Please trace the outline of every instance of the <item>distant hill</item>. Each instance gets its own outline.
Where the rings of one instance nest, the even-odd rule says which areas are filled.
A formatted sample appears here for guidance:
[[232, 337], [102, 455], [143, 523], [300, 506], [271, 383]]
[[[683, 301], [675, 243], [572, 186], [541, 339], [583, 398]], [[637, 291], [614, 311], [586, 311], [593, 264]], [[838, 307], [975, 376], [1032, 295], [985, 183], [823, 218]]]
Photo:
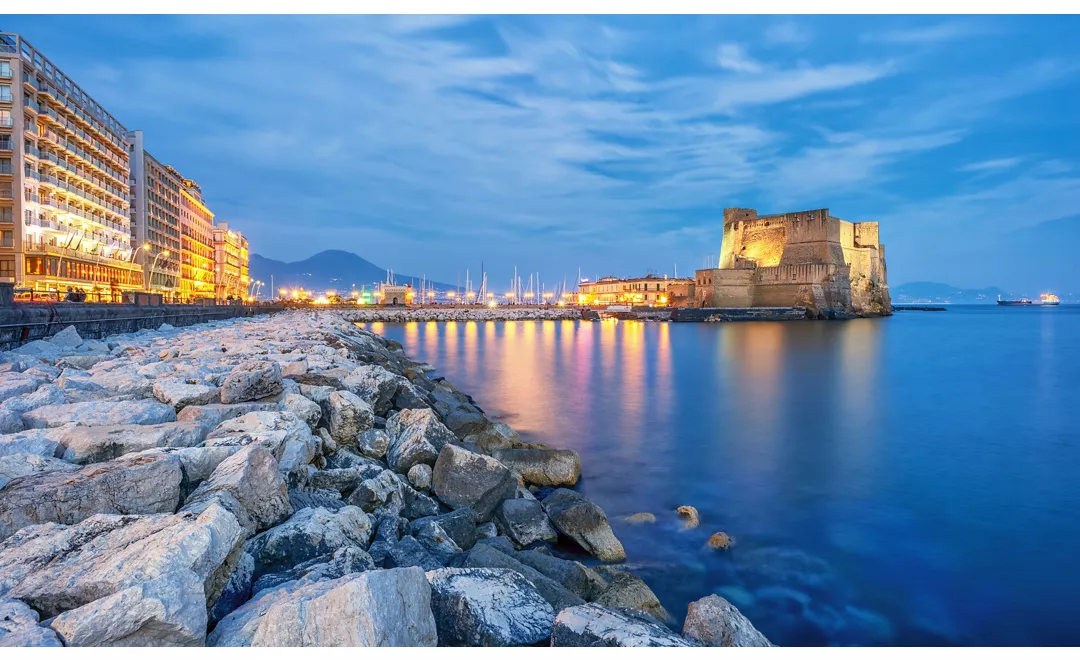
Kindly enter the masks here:
[[[351, 252], [336, 250], [326, 250], [301, 261], [288, 263], [263, 257], [257, 254], [251, 254], [249, 266], [251, 279], [265, 282], [263, 292], [269, 292], [273, 275], [273, 286], [277, 288], [302, 288], [315, 291], [324, 291], [328, 289], [343, 291], [356, 287], [365, 286], [370, 290], [373, 285], [386, 281], [386, 268], [376, 265]], [[419, 287], [420, 277], [395, 273], [395, 279], [400, 284], [415, 283]], [[453, 289], [452, 285], [434, 282], [435, 289]]]
[[926, 303], [947, 303], [966, 304], [991, 303], [995, 301], [999, 295], [1008, 298], [1008, 293], [997, 287], [992, 287], [980, 289], [965, 289], [946, 284], [931, 282], [913, 282], [889, 288], [893, 302], [899, 304]]

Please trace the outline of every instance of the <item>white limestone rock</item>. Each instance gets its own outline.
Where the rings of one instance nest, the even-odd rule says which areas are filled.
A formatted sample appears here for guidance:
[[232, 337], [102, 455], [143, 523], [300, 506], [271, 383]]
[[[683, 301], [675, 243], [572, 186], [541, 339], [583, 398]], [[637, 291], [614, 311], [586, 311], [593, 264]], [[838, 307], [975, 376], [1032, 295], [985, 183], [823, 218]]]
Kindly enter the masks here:
[[362, 365], [352, 370], [343, 381], [344, 387], [364, 400], [370, 405], [376, 414], [383, 415], [390, 409], [390, 405], [401, 384], [409, 382], [402, 377], [392, 373], [380, 366], [374, 365]]
[[211, 646], [435, 646], [438, 638], [431, 606], [430, 588], [422, 570], [412, 567], [351, 574], [338, 579], [295, 587], [295, 583], [288, 583], [277, 589], [266, 592], [222, 620], [207, 640]]
[[55, 431], [54, 435], [61, 445], [63, 459], [72, 463], [85, 464], [108, 461], [130, 453], [134, 453], [156, 448], [173, 447], [193, 447], [202, 442], [206, 431], [196, 422], [171, 422], [162, 424], [142, 425], [135, 424], [108, 426], [75, 426]]
[[238, 365], [228, 374], [221, 386], [221, 403], [229, 404], [255, 400], [281, 393], [283, 389], [281, 370], [277, 363], [265, 360], [252, 360]]
[[509, 468], [519, 473], [527, 484], [556, 487], [573, 486], [580, 479], [581, 465], [579, 454], [571, 450], [509, 448], [491, 450], [491, 455]]
[[0, 647], [61, 647], [62, 643], [51, 629], [40, 625], [38, 614], [24, 603], [17, 600], [0, 597]]
[[51, 627], [67, 646], [204, 646], [207, 623], [206, 603], [202, 579], [189, 569], [169, 572], [149, 581], [132, 586], [61, 614], [52, 620]]
[[69, 350], [73, 350], [83, 343], [83, 340], [73, 325], [70, 325], [65, 328], [48, 339], [53, 344], [63, 349]]
[[441, 423], [433, 410], [425, 408], [405, 410], [387, 420], [387, 431], [391, 438], [386, 459], [391, 468], [405, 475], [413, 465], [422, 464], [433, 465], [441, 450], [448, 443], [456, 441], [456, 436]]
[[223, 422], [207, 436], [205, 444], [209, 446], [244, 445], [255, 443], [261, 444], [270, 450], [278, 461], [280, 470], [288, 473], [310, 462], [314, 457], [319, 444], [306, 423], [291, 412], [283, 411], [253, 412]]
[[4, 488], [8, 483], [17, 478], [49, 472], [78, 470], [79, 466], [50, 456], [44, 456], [37, 454], [24, 453], [22, 454], [9, 454], [0, 456], [0, 489]]
[[339, 549], [349, 547], [367, 548], [373, 531], [372, 521], [366, 513], [354, 506], [346, 506], [334, 512], [321, 507], [301, 509], [284, 522], [260, 534], [249, 541], [245, 551], [255, 559], [256, 567], [255, 576], [283, 571], [320, 556], [330, 554]]
[[301, 394], [290, 393], [285, 395], [281, 403], [281, 408], [286, 411], [291, 412], [306, 423], [310, 428], [314, 429], [318, 424], [322, 416], [322, 412], [319, 405]]
[[51, 522], [73, 525], [97, 514], [146, 514], [174, 512], [179, 502], [182, 473], [179, 461], [162, 454], [148, 454], [123, 457], [114, 461], [87, 466], [75, 471], [57, 471], [45, 472], [15, 479], [0, 490], [0, 539], [6, 539], [22, 527]]
[[363, 455], [373, 459], [380, 460], [384, 458], [388, 449], [390, 442], [389, 435], [382, 429], [370, 428], [360, 433], [356, 438], [356, 449]]
[[434, 466], [432, 480], [432, 488], [439, 500], [452, 509], [468, 507], [475, 513], [478, 523], [490, 520], [497, 506], [504, 500], [514, 498], [517, 487], [517, 482], [510, 470], [493, 458], [472, 452], [452, 444], [446, 444], [442, 449]]
[[431, 604], [438, 632], [440, 646], [525, 646], [537, 644], [546, 640], [551, 636], [555, 614], [552, 608], [523, 576], [513, 570], [478, 568], [443, 568], [427, 572], [427, 577], [431, 587]]
[[63, 453], [63, 448], [55, 438], [56, 433], [52, 430], [32, 429], [4, 435], [0, 435], [0, 457], [17, 454], [31, 454], [48, 457], [57, 457]]
[[253, 444], [244, 447], [219, 463], [207, 479], [188, 497], [181, 511], [203, 511], [214, 502], [220, 504], [232, 512], [250, 535], [277, 524], [292, 514], [286, 485], [278, 469], [277, 463], [270, 451], [262, 445]]
[[177, 410], [193, 405], [205, 405], [216, 401], [220, 395], [220, 388], [200, 383], [190, 383], [176, 378], [159, 378], [154, 382], [153, 392], [158, 401], [171, 405]]
[[426, 491], [431, 487], [432, 472], [432, 468], [426, 464], [420, 463], [410, 468], [407, 475], [409, 481], [416, 490], [420, 491]]
[[125, 424], [158, 424], [176, 421], [176, 413], [172, 407], [155, 401], [138, 400], [134, 401], [100, 401], [43, 406], [23, 413], [22, 422], [28, 428], [45, 428], [62, 426], [66, 424], [74, 423], [85, 426], [109, 426]]
[[49, 523], [24, 528], [0, 543], [0, 594], [23, 601], [46, 617], [52, 617], [132, 586], [146, 582], [171, 571], [192, 570], [202, 579], [208, 600], [219, 592], [227, 576], [222, 566], [244, 539], [244, 532], [233, 515], [220, 506], [212, 505], [199, 514], [187, 513], [139, 516], [98, 514], [72, 526]]
[[370, 405], [352, 392], [342, 390], [331, 393], [324, 404], [326, 421], [332, 438], [341, 446], [347, 447], [357, 445], [357, 435], [373, 427], [374, 419], [374, 413]]

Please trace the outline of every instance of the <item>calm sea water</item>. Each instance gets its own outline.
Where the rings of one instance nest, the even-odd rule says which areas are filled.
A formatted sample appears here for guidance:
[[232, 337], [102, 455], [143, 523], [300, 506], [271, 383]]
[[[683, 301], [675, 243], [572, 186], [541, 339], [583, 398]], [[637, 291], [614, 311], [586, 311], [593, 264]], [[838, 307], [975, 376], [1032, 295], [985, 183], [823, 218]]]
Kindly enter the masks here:
[[[369, 324], [370, 329], [400, 341], [413, 358], [430, 362], [488, 412], [534, 440], [579, 451], [584, 465], [580, 490], [604, 507], [629, 554], [628, 565], [648, 582], [680, 624], [689, 602], [715, 592], [731, 600], [773, 641], [782, 645], [881, 644], [1080, 645], [1080, 434], [1076, 417], [1080, 391], [1080, 307], [1053, 309], [952, 308], [945, 313], [899, 312], [892, 318], [842, 322], [709, 324], [549, 322]], [[673, 509], [693, 504], [701, 513], [701, 528], [681, 532]], [[736, 539], [734, 549], [720, 553], [702, 549], [707, 537], [720, 530]], [[637, 512], [653, 512], [658, 524], [632, 527], [618, 519]]]

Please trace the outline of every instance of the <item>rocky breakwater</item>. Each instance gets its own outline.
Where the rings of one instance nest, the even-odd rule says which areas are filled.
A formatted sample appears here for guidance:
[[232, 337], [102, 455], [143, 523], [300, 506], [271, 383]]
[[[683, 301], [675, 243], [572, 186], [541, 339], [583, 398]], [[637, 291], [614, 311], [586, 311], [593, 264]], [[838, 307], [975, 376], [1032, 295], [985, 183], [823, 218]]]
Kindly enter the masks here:
[[168, 327], [84, 342], [73, 328], [0, 357], [0, 645], [426, 646], [443, 645], [764, 645], [768, 643], [730, 603], [714, 595], [692, 604], [681, 635], [667, 627], [668, 614], [644, 581], [609, 564], [626, 556], [602, 509], [572, 489], [582, 470], [576, 453], [526, 443], [507, 425], [489, 419], [467, 396], [405, 355], [399, 345], [347, 323], [340, 314], [295, 311], [270, 318], [216, 322], [181, 330]]
[[359, 308], [342, 311], [343, 317], [350, 321], [359, 322], [399, 322], [494, 321], [538, 320], [580, 320], [582, 311], [573, 307], [477, 306], [471, 307], [427, 306], [414, 308], [396, 307], [372, 308]]

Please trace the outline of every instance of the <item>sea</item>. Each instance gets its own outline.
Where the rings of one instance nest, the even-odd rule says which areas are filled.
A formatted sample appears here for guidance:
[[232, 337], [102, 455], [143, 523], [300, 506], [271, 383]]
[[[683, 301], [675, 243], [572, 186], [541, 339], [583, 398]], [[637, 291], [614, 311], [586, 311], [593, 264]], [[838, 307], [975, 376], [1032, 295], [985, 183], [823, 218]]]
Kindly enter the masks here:
[[[950, 306], [946, 312], [900, 311], [890, 318], [819, 322], [678, 323], [614, 321], [562, 321], [366, 324], [369, 329], [402, 343], [410, 357], [436, 365], [438, 372], [470, 395], [487, 414], [517, 429], [525, 439], [580, 452], [583, 467], [579, 490], [604, 508], [629, 557], [624, 566], [648, 582], [679, 629], [689, 603], [715, 592], [732, 602], [777, 645], [1080, 645], [1080, 404], [1080, 305], [1053, 308]], [[701, 516], [698, 528], [683, 529], [676, 507], [695, 506]], [[735, 540], [729, 550], [711, 550], [705, 541], [719, 531]], [[653, 513], [656, 523], [632, 525], [624, 519], [635, 513]]]

